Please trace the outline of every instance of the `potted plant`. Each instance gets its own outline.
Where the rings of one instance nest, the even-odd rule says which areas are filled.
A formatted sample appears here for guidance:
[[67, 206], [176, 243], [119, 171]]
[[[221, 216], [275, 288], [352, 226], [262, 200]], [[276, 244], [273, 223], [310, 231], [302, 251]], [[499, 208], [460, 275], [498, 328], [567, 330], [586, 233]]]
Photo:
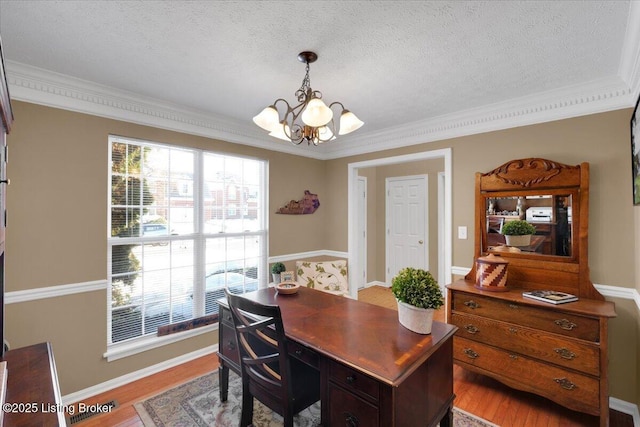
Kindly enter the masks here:
[[505, 235], [506, 244], [509, 246], [526, 246], [530, 245], [531, 237], [536, 231], [534, 226], [524, 220], [514, 220], [512, 221], [507, 221], [502, 227], [502, 234]]
[[399, 271], [397, 275], [392, 279], [392, 283], [391, 290], [397, 300], [398, 306], [399, 320], [402, 325], [408, 329], [421, 334], [430, 334], [432, 325], [434, 310], [440, 308], [444, 303], [443, 294], [438, 284], [429, 271], [408, 267]]
[[284, 272], [286, 270], [285, 265], [281, 262], [276, 262], [271, 265], [271, 270], [273, 281], [276, 284], [280, 283], [281, 281], [280, 273]]

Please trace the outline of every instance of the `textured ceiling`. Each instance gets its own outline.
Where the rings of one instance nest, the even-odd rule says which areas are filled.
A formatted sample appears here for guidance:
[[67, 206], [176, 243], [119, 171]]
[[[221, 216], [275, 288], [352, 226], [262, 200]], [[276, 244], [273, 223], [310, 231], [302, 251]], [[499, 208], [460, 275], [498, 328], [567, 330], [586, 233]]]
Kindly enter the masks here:
[[358, 133], [373, 133], [390, 128], [605, 79], [619, 78], [631, 6], [630, 1], [349, 1], [10, 1], [0, 0], [0, 30], [5, 58], [9, 65], [24, 64], [164, 102], [219, 118], [253, 126], [250, 119], [279, 96], [292, 102], [304, 74], [304, 66], [295, 59], [299, 51], [314, 50], [320, 57], [311, 67], [311, 87], [322, 92], [326, 101], [340, 101], [366, 123]]

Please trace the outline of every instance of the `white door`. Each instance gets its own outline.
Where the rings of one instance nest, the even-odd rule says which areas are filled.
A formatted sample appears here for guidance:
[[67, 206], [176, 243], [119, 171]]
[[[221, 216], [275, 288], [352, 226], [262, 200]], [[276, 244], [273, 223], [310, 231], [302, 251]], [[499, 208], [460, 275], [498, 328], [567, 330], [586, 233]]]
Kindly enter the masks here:
[[367, 228], [367, 182], [366, 177], [358, 177], [358, 195], [359, 199], [358, 204], [358, 225], [359, 229], [358, 234], [358, 250], [357, 248], [358, 266], [359, 272], [355, 275], [357, 282], [357, 289], [361, 289], [366, 286], [367, 278], [366, 272], [367, 270], [367, 236], [366, 232]]
[[427, 175], [386, 178], [386, 283], [390, 285], [392, 279], [401, 268], [408, 267], [420, 268], [428, 271], [428, 231]]

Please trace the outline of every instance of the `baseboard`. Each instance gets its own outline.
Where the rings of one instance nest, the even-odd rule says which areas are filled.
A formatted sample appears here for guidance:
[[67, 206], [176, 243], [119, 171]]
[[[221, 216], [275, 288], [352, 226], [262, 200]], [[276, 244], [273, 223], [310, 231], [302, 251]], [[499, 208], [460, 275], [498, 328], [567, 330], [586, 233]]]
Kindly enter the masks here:
[[386, 287], [389, 288], [390, 286], [390, 285], [384, 282], [378, 281], [371, 281], [373, 282], [368, 282], [365, 286], [365, 288], [368, 288], [374, 286]]
[[201, 349], [142, 369], [107, 381], [66, 395], [62, 396], [63, 405], [69, 405], [111, 390], [179, 365], [183, 364], [218, 351], [218, 344], [206, 347]]
[[633, 419], [634, 427], [640, 427], [640, 415], [639, 411], [638, 406], [632, 403], [628, 402], [613, 397], [609, 397], [609, 403], [610, 409], [626, 414], [631, 415]]

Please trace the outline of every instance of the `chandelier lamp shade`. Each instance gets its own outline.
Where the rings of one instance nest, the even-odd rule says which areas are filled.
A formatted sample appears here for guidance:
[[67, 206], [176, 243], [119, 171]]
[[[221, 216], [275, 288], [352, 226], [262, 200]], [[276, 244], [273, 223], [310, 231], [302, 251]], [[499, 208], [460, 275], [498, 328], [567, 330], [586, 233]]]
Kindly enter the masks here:
[[[309, 145], [315, 145], [336, 139], [336, 131], [338, 135], [345, 135], [359, 129], [364, 123], [357, 118], [355, 114], [348, 110], [339, 102], [334, 102], [327, 106], [322, 99], [322, 92], [311, 89], [309, 74], [309, 64], [315, 62], [318, 57], [315, 52], [305, 51], [298, 54], [298, 60], [306, 64], [306, 73], [301, 86], [295, 93], [298, 104], [292, 107], [286, 100], [279, 98], [253, 118], [254, 123], [268, 132], [270, 136], [299, 145], [304, 141]], [[334, 117], [333, 107], [341, 108], [339, 127], [336, 130]], [[282, 106], [283, 112], [282, 119], [277, 106]]]

